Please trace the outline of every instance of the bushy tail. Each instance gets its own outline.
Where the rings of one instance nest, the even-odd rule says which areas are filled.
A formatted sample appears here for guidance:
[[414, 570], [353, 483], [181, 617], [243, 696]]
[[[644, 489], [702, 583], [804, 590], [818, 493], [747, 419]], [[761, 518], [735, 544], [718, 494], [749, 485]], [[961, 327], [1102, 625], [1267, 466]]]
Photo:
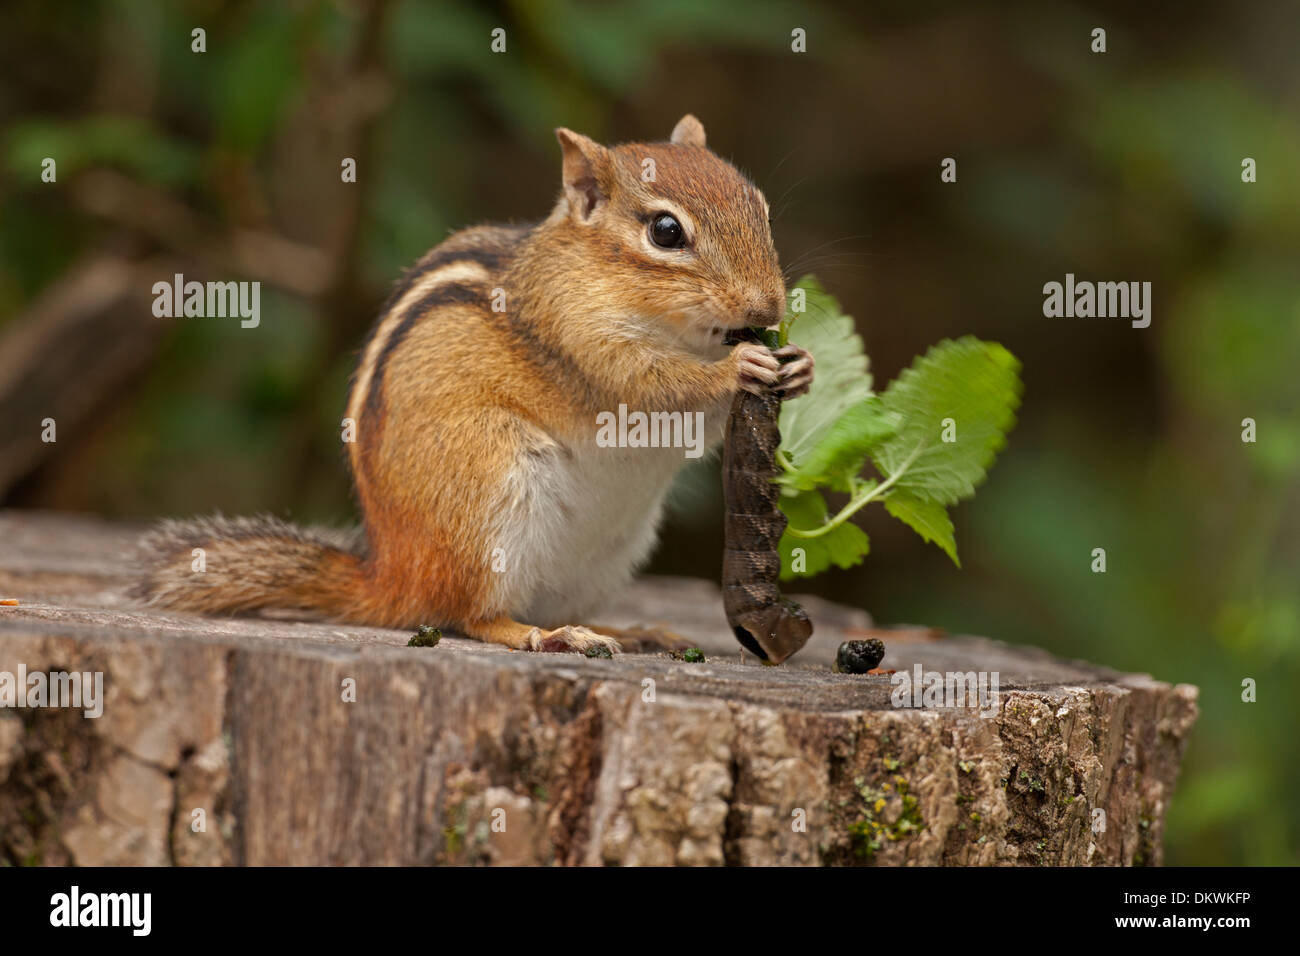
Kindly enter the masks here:
[[154, 605], [195, 612], [236, 614], [270, 608], [314, 612], [337, 619], [354, 619], [365, 597], [366, 582], [356, 534], [298, 528], [274, 517], [228, 518], [217, 516], [180, 521], [165, 521], [141, 540], [142, 578], [131, 595]]

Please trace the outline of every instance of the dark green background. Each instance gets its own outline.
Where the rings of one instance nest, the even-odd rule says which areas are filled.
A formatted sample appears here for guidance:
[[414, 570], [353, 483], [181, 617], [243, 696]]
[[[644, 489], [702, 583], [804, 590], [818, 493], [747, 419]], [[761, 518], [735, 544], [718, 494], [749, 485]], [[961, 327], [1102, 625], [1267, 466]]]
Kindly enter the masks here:
[[[544, 216], [558, 191], [557, 124], [609, 141], [665, 137], [682, 112], [698, 114], [715, 149], [744, 167], [771, 199], [782, 261], [816, 274], [856, 318], [882, 385], [935, 340], [969, 333], [1002, 342], [1023, 360], [1026, 391], [1019, 424], [984, 488], [954, 512], [964, 571], [875, 507], [863, 513], [874, 551], [859, 569], [828, 574], [811, 588], [867, 608], [881, 621], [940, 624], [1200, 686], [1202, 711], [1168, 821], [1168, 863], [1296, 863], [1300, 858], [1300, 245], [1300, 20], [1295, 3], [1070, 4], [1010, 3], [740, 4], [661, 0], [615, 3], [56, 3], [6, 2], [0, 32], [0, 330], [75, 263], [98, 253], [187, 255], [186, 245], [248, 228], [325, 251], [332, 280], [321, 295], [301, 296], [263, 284], [261, 328], [243, 331], [234, 320], [177, 319], [145, 373], [120, 390], [3, 497], [7, 506], [71, 509], [134, 518], [201, 511], [272, 512], [331, 523], [355, 520], [337, 435], [347, 380], [364, 332], [401, 268], [460, 225]], [[654, 571], [716, 576], [721, 538], [716, 473], [700, 467], [685, 475]], [[1152, 281], [1154, 323], [1042, 317], [1042, 285], [1069, 272], [1082, 279]], [[142, 189], [140, 209], [180, 202], [201, 228], [174, 236], [90, 209], [74, 197], [78, 180], [107, 170]], [[58, 156], [59, 183], [39, 182], [41, 157]], [[359, 184], [339, 182], [342, 156], [359, 159]], [[940, 159], [958, 159], [958, 183], [940, 184]], [[1090, 30], [1107, 28], [1109, 52], [1090, 53]], [[791, 28], [808, 30], [808, 53], [790, 52]], [[190, 52], [190, 29], [207, 28], [207, 53]], [[508, 53], [489, 52], [489, 32], [507, 29]], [[1108, 573], [1090, 573], [1092, 548], [1107, 549]], [[1258, 160], [1258, 183], [1240, 182], [1244, 156]], [[1243, 678], [1258, 680], [1258, 703], [1241, 702]], [[1258, 421], [1258, 443], [1241, 443], [1244, 417]]]

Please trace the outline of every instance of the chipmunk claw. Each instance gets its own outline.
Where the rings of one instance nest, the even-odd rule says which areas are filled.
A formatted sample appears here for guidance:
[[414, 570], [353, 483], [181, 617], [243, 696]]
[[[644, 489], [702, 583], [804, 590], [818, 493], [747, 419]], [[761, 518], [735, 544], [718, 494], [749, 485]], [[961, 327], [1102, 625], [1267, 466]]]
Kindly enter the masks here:
[[806, 350], [791, 343], [771, 353], [780, 360], [784, 360], [779, 371], [780, 381], [777, 387], [778, 393], [785, 399], [793, 398], [806, 393], [813, 382], [815, 365], [813, 356]]

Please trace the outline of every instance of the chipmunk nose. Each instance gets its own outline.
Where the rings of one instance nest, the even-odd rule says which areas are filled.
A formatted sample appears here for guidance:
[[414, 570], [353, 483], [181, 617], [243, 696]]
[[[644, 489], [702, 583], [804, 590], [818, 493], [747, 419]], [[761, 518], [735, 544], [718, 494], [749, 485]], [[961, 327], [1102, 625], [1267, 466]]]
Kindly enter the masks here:
[[772, 292], [764, 296], [752, 300], [745, 312], [746, 323], [751, 326], [762, 327], [768, 327], [774, 325], [782, 318], [784, 311], [784, 296]]

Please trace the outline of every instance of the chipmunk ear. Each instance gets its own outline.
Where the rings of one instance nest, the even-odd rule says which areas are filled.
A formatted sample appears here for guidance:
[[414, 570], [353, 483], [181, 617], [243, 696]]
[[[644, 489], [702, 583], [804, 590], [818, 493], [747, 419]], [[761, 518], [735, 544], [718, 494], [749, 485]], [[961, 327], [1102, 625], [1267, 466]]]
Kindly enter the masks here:
[[592, 139], [564, 128], [559, 128], [555, 131], [562, 150], [562, 178], [565, 195], [572, 210], [583, 220], [588, 219], [599, 206], [609, 199], [608, 189], [602, 184], [608, 165], [607, 150]]
[[670, 137], [670, 142], [676, 144], [706, 147], [706, 135], [702, 123], [692, 114], [686, 114], [678, 122], [674, 128]]

